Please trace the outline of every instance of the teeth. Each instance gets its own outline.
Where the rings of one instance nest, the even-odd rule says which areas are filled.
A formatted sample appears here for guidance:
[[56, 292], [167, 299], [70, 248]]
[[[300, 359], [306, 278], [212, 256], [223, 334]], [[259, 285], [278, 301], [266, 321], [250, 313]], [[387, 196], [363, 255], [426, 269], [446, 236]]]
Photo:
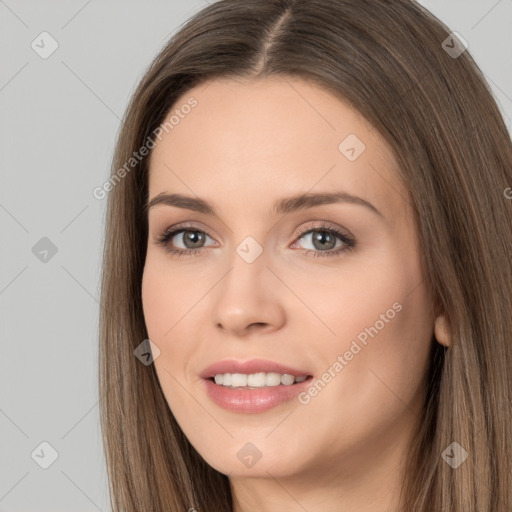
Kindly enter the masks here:
[[286, 385], [290, 385], [294, 383], [295, 379], [296, 378], [292, 375], [288, 374], [285, 374], [281, 376], [281, 384]]
[[243, 387], [247, 386], [247, 375], [245, 374], [232, 374], [231, 379], [231, 386], [236, 387]]
[[251, 374], [247, 376], [247, 385], [251, 387], [261, 387], [265, 386], [266, 382], [266, 375], [263, 371], [259, 373]]
[[251, 388], [266, 387], [272, 387], [282, 385], [289, 385], [305, 381], [308, 376], [300, 376], [296, 377], [290, 374], [281, 374], [274, 372], [265, 373], [265, 372], [251, 374], [229, 373], [215, 375], [214, 378], [216, 384], [228, 387], [247, 387]]
[[281, 384], [281, 374], [272, 372], [266, 374], [265, 379], [265, 386], [270, 387], [277, 386]]

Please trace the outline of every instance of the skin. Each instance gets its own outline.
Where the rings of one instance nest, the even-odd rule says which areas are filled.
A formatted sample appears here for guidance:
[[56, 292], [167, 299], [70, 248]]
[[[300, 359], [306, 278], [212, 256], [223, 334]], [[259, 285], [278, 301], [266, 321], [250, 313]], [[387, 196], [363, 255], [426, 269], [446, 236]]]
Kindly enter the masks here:
[[[305, 80], [274, 78], [259, 80], [216, 80], [187, 92], [176, 102], [175, 109], [193, 96], [199, 104], [153, 148], [149, 177], [149, 199], [161, 193], [179, 193], [208, 200], [215, 206], [216, 216], [167, 205], [152, 206], [148, 215], [149, 234], [142, 288], [144, 313], [149, 337], [161, 351], [154, 364], [165, 396], [178, 423], [194, 447], [211, 466], [230, 477], [235, 511], [381, 512], [398, 510], [398, 495], [407, 448], [421, 411], [433, 333], [440, 343], [450, 343], [443, 314], [435, 315], [420, 263], [419, 240], [407, 191], [399, 180], [395, 159], [387, 143], [361, 115], [335, 96]], [[397, 302], [402, 308], [307, 405], [293, 400], [258, 414], [242, 414], [222, 409], [208, 398], [198, 373], [219, 360], [264, 358], [304, 370], [319, 379], [365, 328], [372, 326]], [[342, 190], [371, 202], [382, 216], [361, 205], [346, 203], [327, 204], [275, 216], [270, 211], [274, 201], [291, 195]], [[199, 254], [177, 257], [155, 242], [166, 229], [184, 221], [207, 235]], [[357, 247], [331, 256], [313, 257], [326, 249], [314, 244], [312, 234], [299, 234], [315, 227], [322, 232], [325, 223], [353, 236]], [[248, 235], [254, 238], [264, 251], [253, 263], [247, 263], [235, 250]], [[337, 147], [350, 134], [356, 134], [367, 148], [352, 162]], [[261, 453], [261, 459], [249, 469], [237, 458], [238, 451], [250, 441]], [[168, 244], [175, 249], [194, 248], [177, 234]]]

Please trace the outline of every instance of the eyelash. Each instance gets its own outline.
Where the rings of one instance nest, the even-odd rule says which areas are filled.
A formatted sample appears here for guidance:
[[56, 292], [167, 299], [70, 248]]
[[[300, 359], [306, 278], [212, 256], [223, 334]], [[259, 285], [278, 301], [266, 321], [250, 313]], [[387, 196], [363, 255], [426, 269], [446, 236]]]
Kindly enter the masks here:
[[[307, 250], [307, 256], [311, 251], [314, 257], [325, 256], [337, 256], [356, 247], [356, 243], [354, 239], [346, 234], [332, 227], [325, 225], [317, 225], [310, 227], [298, 234], [296, 240], [299, 240], [307, 234], [316, 231], [324, 231], [333, 234], [345, 244], [344, 247], [325, 251], [311, 250]], [[156, 244], [164, 247], [167, 252], [179, 257], [184, 256], [188, 256], [199, 255], [205, 247], [194, 249], [173, 249], [169, 247], [169, 242], [174, 236], [183, 232], [200, 232], [211, 238], [208, 233], [191, 225], [179, 225], [167, 229], [156, 239]]]

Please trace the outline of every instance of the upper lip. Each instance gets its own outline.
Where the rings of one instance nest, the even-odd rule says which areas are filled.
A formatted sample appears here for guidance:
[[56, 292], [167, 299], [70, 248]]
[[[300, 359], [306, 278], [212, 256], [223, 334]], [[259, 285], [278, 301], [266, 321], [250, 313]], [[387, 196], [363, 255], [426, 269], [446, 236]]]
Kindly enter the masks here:
[[306, 371], [290, 367], [273, 361], [260, 359], [254, 359], [246, 361], [226, 360], [217, 362], [204, 369], [199, 375], [206, 380], [219, 374], [231, 373], [254, 374], [254, 373], [263, 372], [267, 373], [272, 372], [283, 374], [290, 374], [296, 377], [301, 376], [309, 376], [310, 374]]

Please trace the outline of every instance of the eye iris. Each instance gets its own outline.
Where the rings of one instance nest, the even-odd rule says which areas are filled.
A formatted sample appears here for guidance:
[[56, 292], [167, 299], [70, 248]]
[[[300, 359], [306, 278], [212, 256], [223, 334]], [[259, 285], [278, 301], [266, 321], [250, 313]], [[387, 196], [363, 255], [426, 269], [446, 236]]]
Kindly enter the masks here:
[[[327, 249], [329, 250], [335, 247], [336, 243], [336, 239], [334, 235], [328, 231], [323, 230], [321, 231], [313, 231], [313, 245], [318, 249]], [[320, 241], [320, 244], [324, 244], [327, 242], [328, 248], [324, 245], [317, 247], [316, 243]]]
[[[191, 249], [196, 248], [201, 246], [201, 243], [204, 243], [204, 234], [198, 231], [185, 231], [183, 234], [183, 239], [186, 246]], [[191, 242], [192, 246], [188, 246], [187, 242]]]

